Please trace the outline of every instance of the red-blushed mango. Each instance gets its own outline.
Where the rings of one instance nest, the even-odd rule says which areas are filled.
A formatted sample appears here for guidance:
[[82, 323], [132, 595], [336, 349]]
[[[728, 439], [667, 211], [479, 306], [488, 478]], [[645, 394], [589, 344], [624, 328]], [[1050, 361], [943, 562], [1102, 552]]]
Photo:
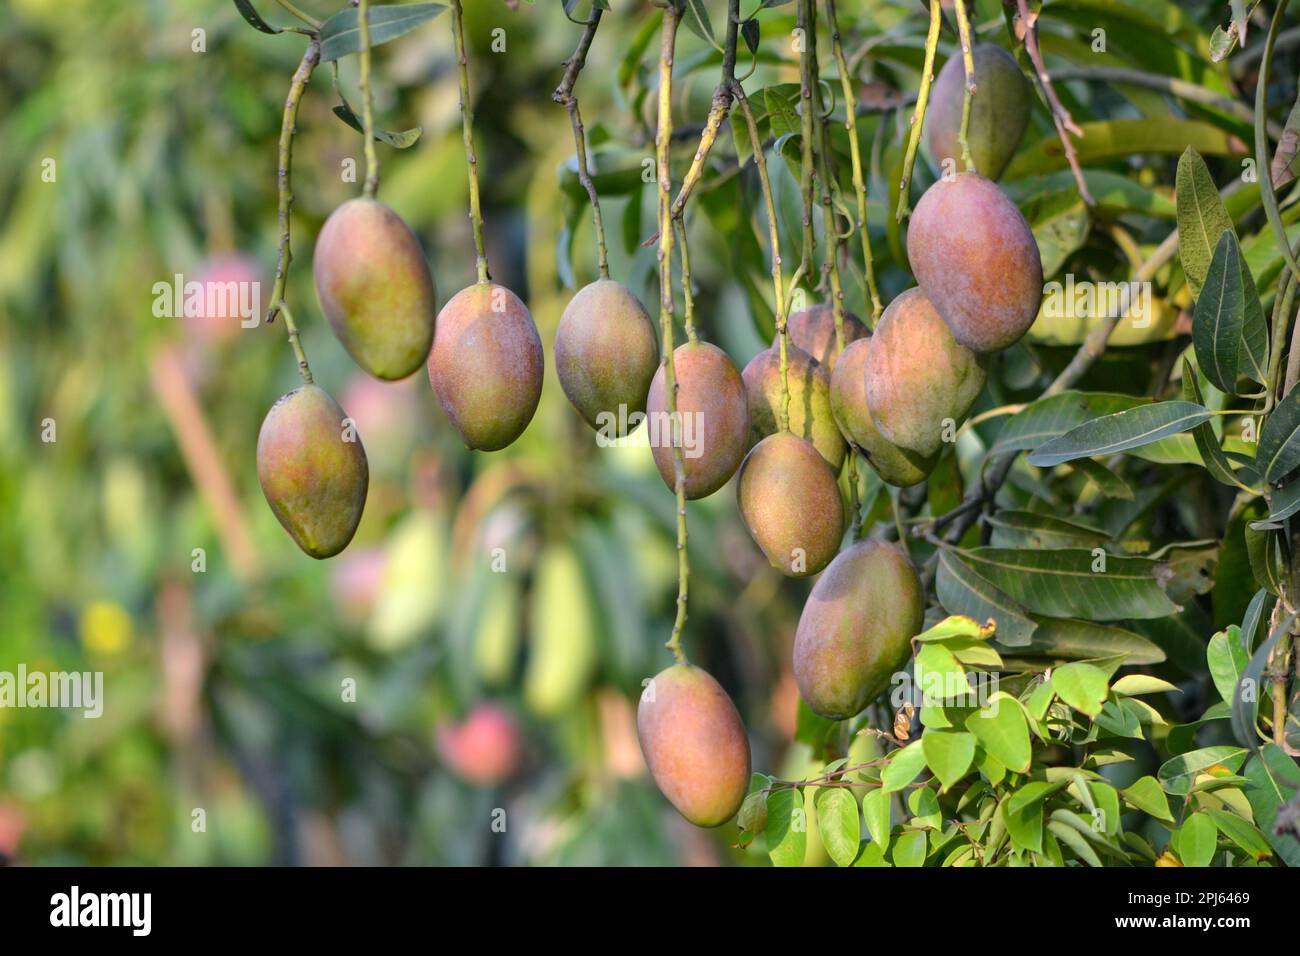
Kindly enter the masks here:
[[[978, 44], [972, 51], [976, 88], [972, 101], [967, 141], [978, 173], [995, 180], [1001, 176], [1020, 144], [1028, 125], [1032, 109], [1032, 91], [1030, 83], [1011, 54], [997, 44]], [[927, 145], [933, 162], [941, 169], [945, 160], [955, 160], [957, 171], [966, 169], [958, 140], [965, 93], [965, 70], [959, 48], [941, 70], [934, 85], [926, 118]]]
[[467, 287], [449, 300], [438, 315], [436, 332], [428, 363], [429, 377], [442, 407], [468, 447], [483, 451], [497, 451], [509, 445], [524, 431], [535, 413], [541, 394], [544, 371], [544, 357], [540, 337], [527, 307], [512, 291], [496, 283], [484, 282]]
[[717, 827], [735, 816], [748, 791], [751, 767], [750, 750], [746, 732], [734, 703], [714, 678], [705, 671], [690, 664], [675, 664], [656, 675], [645, 687], [637, 708], [637, 729], [640, 746], [654, 782], [669, 801], [689, 822], [702, 827]]
[[837, 556], [816, 582], [803, 609], [796, 632], [793, 659], [794, 676], [802, 698], [815, 713], [831, 719], [850, 719], [889, 687], [892, 676], [902, 668], [910, 655], [910, 642], [923, 626], [924, 594], [917, 572], [902, 551], [892, 543], [869, 540], [857, 543]]
[[[826, 369], [828, 373], [833, 373], [839, 355], [832, 303], [821, 303], [797, 311], [790, 315], [787, 324], [790, 340], [794, 345], [811, 356]], [[869, 331], [864, 323], [853, 313], [846, 311], [843, 320], [845, 345], [867, 336]]]
[[910, 487], [923, 481], [937, 464], [939, 453], [923, 456], [895, 445], [881, 435], [871, 418], [866, 395], [866, 367], [872, 344], [872, 338], [859, 338], [848, 345], [842, 354], [831, 377], [830, 401], [834, 417], [845, 437], [864, 454], [870, 464], [886, 483], [899, 487]]
[[588, 424], [612, 438], [624, 436], [630, 416], [645, 411], [648, 389], [660, 361], [656, 331], [643, 305], [624, 285], [609, 279], [600, 279], [582, 288], [567, 305], [558, 325], [554, 346], [554, 360], [558, 379], [567, 398]]
[[316, 559], [328, 558], [342, 551], [351, 540], [360, 520], [367, 496], [369, 473], [364, 447], [345, 413], [329, 394], [316, 385], [305, 385], [282, 396], [270, 409], [261, 427], [256, 452], [258, 476], [268, 504], [284, 528], [303, 551]]
[[[825, 369], [808, 354], [791, 345], [787, 349], [787, 376], [789, 395], [789, 431], [809, 440], [836, 472], [841, 467], [846, 449], [845, 442], [835, 422], [830, 403], [830, 379]], [[746, 390], [750, 423], [749, 438], [751, 446], [777, 432], [782, 398], [779, 344], [757, 354], [747, 365], [742, 374]]]
[[845, 512], [835, 474], [810, 442], [789, 432], [780, 432], [762, 439], [749, 453], [741, 466], [737, 486], [738, 503], [742, 517], [753, 538], [773, 566], [786, 575], [800, 577], [815, 574], [823, 569], [837, 553], [844, 533]]
[[433, 340], [437, 307], [434, 283], [419, 242], [404, 221], [386, 205], [371, 199], [352, 199], [339, 206], [326, 221], [318, 237], [313, 258], [313, 272], [319, 304], [344, 348], [363, 369], [380, 379], [393, 380], [408, 377], [424, 363]]
[[910, 289], [898, 296], [885, 311], [874, 334], [865, 365], [865, 385], [870, 418], [882, 436], [894, 444], [927, 458], [939, 452], [947, 429], [959, 425], [982, 390], [986, 375], [980, 357], [954, 340], [952, 333], [924, 294], [919, 289]]
[[908, 257], [920, 288], [949, 326], [957, 341], [975, 352], [988, 353], [1003, 349], [1018, 341], [1035, 321], [1043, 295], [1043, 273], [1039, 247], [1021, 211], [991, 180], [974, 173], [961, 173], [950, 181], [939, 180], [924, 193], [911, 217], [907, 238]]
[[[677, 387], [677, 409], [681, 420], [685, 493], [687, 498], [694, 500], [713, 494], [734, 475], [746, 452], [749, 424], [745, 387], [740, 374], [724, 351], [708, 342], [684, 343], [673, 351]], [[662, 365], [653, 378], [647, 400], [648, 425], [651, 429], [652, 455], [662, 478], [669, 488], [675, 488], [673, 433], [668, 417], [664, 369]]]

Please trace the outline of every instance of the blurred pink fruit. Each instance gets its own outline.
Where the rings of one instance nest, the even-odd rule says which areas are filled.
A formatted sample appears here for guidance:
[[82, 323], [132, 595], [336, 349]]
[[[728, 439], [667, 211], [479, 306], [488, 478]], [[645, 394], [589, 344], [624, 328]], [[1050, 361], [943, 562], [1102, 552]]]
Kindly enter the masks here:
[[460, 724], [446, 724], [437, 730], [438, 747], [443, 759], [457, 774], [470, 783], [483, 786], [494, 785], [507, 779], [519, 765], [522, 746], [521, 735], [515, 720], [505, 709], [493, 704], [478, 705]]

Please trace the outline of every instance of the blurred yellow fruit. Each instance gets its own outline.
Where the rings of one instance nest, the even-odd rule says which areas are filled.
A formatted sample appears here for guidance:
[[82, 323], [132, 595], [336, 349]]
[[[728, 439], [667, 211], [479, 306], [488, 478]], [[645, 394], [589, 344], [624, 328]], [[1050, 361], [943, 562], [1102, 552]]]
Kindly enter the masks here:
[[96, 601], [88, 605], [83, 612], [80, 623], [80, 635], [84, 646], [92, 653], [110, 655], [121, 653], [129, 645], [132, 635], [132, 621], [130, 615], [119, 605], [110, 601]]

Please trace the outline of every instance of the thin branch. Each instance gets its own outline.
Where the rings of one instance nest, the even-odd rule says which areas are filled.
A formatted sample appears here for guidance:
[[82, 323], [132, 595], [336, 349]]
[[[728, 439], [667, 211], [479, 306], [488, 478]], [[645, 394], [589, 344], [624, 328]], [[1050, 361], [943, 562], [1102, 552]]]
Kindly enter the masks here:
[[362, 100], [364, 151], [366, 167], [366, 175], [363, 187], [363, 198], [374, 199], [378, 187], [380, 171], [374, 136], [373, 103], [370, 76], [371, 59], [368, 11], [369, 0], [358, 0], [358, 19], [361, 47], [359, 55], [359, 83]]
[[903, 175], [900, 185], [900, 192], [896, 214], [896, 219], [900, 224], [910, 212], [910, 184], [927, 111], [929, 96], [934, 77], [934, 65], [942, 19], [940, 0], [930, 0], [930, 21], [925, 50], [925, 58], [905, 155]]
[[485, 248], [476, 156], [473, 141], [473, 111], [471, 102], [461, 0], [449, 0], [453, 19], [453, 32], [458, 65], [463, 139], [468, 171], [470, 213], [476, 252], [476, 265], [478, 281], [481, 285], [490, 281], [490, 271]]
[[1039, 47], [1036, 24], [1038, 15], [1029, 11], [1026, 0], [1017, 0], [1019, 15], [1018, 29], [1022, 32], [1026, 50], [1035, 68], [1040, 89], [1048, 105], [1068, 162], [1073, 173], [1081, 196], [1089, 207], [1097, 205], [1083, 175], [1074, 144], [1069, 134], [1082, 137], [1083, 133], [1057, 95]]
[[609, 268], [603, 221], [597, 192], [589, 173], [585, 140], [585, 133], [574, 88], [579, 75], [585, 65], [588, 52], [597, 30], [603, 12], [598, 6], [593, 8], [573, 56], [567, 61], [564, 75], [560, 84], [552, 95], [552, 99], [566, 108], [574, 135], [579, 180], [586, 191], [592, 208], [598, 252], [598, 265], [600, 277], [609, 279]]

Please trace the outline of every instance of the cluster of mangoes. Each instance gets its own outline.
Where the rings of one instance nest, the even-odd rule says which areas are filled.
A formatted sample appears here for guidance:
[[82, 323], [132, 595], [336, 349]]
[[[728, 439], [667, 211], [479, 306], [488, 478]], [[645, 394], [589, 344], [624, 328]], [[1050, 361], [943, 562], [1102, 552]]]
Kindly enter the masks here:
[[[1044, 286], [1040, 253], [1027, 221], [991, 178], [961, 166], [958, 138], [965, 84], [961, 57], [952, 57], [936, 83], [928, 133], [929, 150], [943, 175], [924, 194], [911, 217], [906, 248], [918, 286], [896, 296], [873, 331], [852, 314], [842, 316], [842, 352], [832, 305], [819, 304], [790, 316], [785, 354], [789, 428], [778, 428], [783, 397], [780, 342], [753, 358], [739, 378], [723, 354], [709, 346], [689, 345], [678, 348], [679, 410], [701, 413], [706, 441], [701, 456], [688, 464], [688, 497], [706, 496], [726, 482], [743, 452], [736, 486], [741, 514], [752, 536], [773, 566], [790, 577], [819, 574], [798, 621], [792, 667], [801, 696], [813, 712], [831, 719], [850, 719], [882, 693], [910, 655], [910, 640], [921, 631], [926, 597], [918, 573], [902, 549], [892, 543], [865, 539], [842, 550], [847, 514], [836, 477], [850, 448], [860, 452], [886, 483], [903, 488], [926, 480], [982, 390], [990, 357], [1020, 340], [1036, 318]], [[738, 714], [723, 690], [706, 673], [680, 663], [655, 677], [653, 699], [644, 695], [638, 716], [642, 745], [656, 784], [686, 818], [702, 826], [720, 825], [737, 812], [748, 788], [749, 748]], [[1005, 169], [1026, 128], [1030, 112], [1029, 84], [1010, 55], [995, 45], [973, 50], [979, 95], [973, 100], [968, 139], [974, 166], [995, 178]], [[672, 458], [667, 451], [655, 455], [666, 482], [672, 483]]]
[[[542, 392], [543, 352], [537, 329], [525, 304], [508, 289], [490, 281], [477, 282], [454, 296], [437, 313], [435, 284], [416, 236], [393, 210], [372, 198], [348, 200], [331, 214], [318, 237], [312, 261], [318, 301], [336, 336], [359, 366], [380, 380], [403, 380], [425, 364], [436, 396], [468, 448], [495, 451], [512, 443], [531, 421]], [[282, 397], [268, 413], [259, 435], [257, 458], [259, 478], [269, 505], [297, 545], [312, 558], [328, 558], [341, 552], [351, 540], [360, 520], [369, 487], [365, 449], [343, 410], [323, 388], [308, 383]]]

